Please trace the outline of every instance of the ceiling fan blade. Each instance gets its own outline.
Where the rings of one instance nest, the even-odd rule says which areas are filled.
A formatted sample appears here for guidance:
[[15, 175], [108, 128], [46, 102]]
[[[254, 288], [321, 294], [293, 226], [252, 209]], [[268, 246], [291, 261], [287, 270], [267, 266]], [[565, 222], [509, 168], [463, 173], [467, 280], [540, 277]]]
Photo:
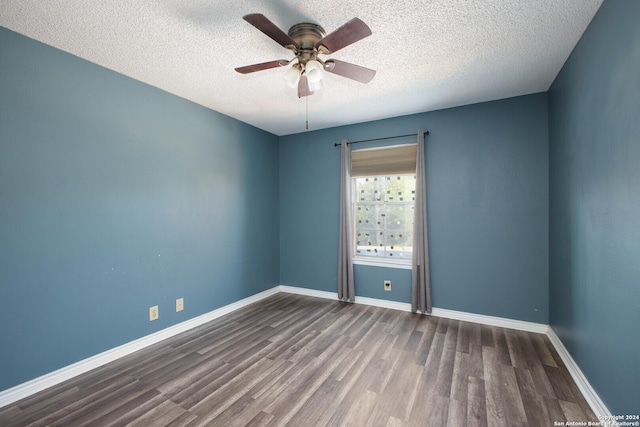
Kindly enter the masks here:
[[303, 74], [300, 78], [298, 85], [298, 96], [299, 98], [312, 95], [313, 93], [309, 88], [307, 77]]
[[262, 14], [254, 13], [256, 14], [249, 14], [244, 16], [243, 19], [251, 24], [285, 48], [291, 46], [297, 49], [299, 48], [298, 44], [287, 34], [281, 30], [272, 22]]
[[358, 18], [354, 18], [320, 40], [316, 44], [316, 48], [326, 50], [326, 54], [331, 54], [347, 46], [371, 35], [372, 33], [370, 29], [363, 21]]
[[246, 74], [273, 68], [285, 66], [289, 63], [289, 61], [283, 60], [277, 60], [261, 63], [240, 67], [235, 68], [236, 71], [242, 74]]
[[342, 61], [332, 59], [325, 61], [324, 67], [326, 71], [335, 74], [363, 83], [367, 83], [372, 80], [376, 73], [376, 71], [365, 67]]

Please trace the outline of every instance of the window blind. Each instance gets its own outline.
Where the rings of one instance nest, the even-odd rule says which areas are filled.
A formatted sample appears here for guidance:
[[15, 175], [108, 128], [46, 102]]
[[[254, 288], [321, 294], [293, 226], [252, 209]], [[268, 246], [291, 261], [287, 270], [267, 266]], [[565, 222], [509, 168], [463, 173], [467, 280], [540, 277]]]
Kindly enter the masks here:
[[407, 174], [416, 172], [416, 144], [403, 145], [379, 148], [366, 149], [356, 150], [352, 151], [352, 166], [351, 173], [352, 177], [367, 176], [376, 176], [392, 174]]

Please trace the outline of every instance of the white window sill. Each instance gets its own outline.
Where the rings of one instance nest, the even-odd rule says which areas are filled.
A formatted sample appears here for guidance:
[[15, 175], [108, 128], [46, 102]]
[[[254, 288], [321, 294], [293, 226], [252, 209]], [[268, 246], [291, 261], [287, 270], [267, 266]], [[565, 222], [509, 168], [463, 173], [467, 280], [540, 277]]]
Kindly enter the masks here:
[[401, 269], [412, 270], [412, 264], [411, 260], [403, 259], [405, 260], [392, 260], [388, 258], [361, 257], [360, 257], [353, 257], [352, 261], [354, 265], [363, 265], [380, 267]]

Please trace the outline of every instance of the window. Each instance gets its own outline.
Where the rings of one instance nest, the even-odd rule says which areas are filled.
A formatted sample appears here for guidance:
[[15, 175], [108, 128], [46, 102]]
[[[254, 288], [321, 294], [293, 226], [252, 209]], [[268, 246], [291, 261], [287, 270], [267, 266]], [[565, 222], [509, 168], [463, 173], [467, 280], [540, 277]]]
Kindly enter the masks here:
[[402, 268], [411, 268], [413, 237], [413, 227], [415, 192], [415, 159], [416, 145], [412, 144], [379, 149], [357, 150], [352, 153], [352, 181], [354, 232], [353, 241], [355, 246], [353, 263]]

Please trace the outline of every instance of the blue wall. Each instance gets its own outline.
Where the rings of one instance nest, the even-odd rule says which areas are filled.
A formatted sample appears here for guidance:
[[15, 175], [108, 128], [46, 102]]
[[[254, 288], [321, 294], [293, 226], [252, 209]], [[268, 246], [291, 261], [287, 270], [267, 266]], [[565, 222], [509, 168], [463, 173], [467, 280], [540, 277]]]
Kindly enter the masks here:
[[[0, 27], [0, 302], [0, 391], [98, 353], [275, 286], [279, 282], [278, 137], [1, 28]], [[148, 322], [148, 307], [158, 304], [160, 320]], [[175, 298], [185, 297], [185, 311], [175, 313]]]
[[640, 352], [640, 210], [640, 1], [605, 1], [549, 91], [550, 119], [550, 323], [590, 382], [613, 414], [637, 414], [640, 407], [640, 367], [638, 360]]
[[[548, 322], [548, 118], [546, 93], [516, 98], [280, 137], [280, 176], [281, 284], [334, 292], [337, 288], [339, 177], [340, 150], [333, 145], [344, 138], [355, 140], [411, 133], [422, 127], [430, 131], [426, 144], [430, 246], [433, 301], [435, 307], [544, 323]], [[356, 295], [410, 303], [411, 271], [355, 265]], [[392, 279], [392, 292], [382, 291], [384, 279]]]

